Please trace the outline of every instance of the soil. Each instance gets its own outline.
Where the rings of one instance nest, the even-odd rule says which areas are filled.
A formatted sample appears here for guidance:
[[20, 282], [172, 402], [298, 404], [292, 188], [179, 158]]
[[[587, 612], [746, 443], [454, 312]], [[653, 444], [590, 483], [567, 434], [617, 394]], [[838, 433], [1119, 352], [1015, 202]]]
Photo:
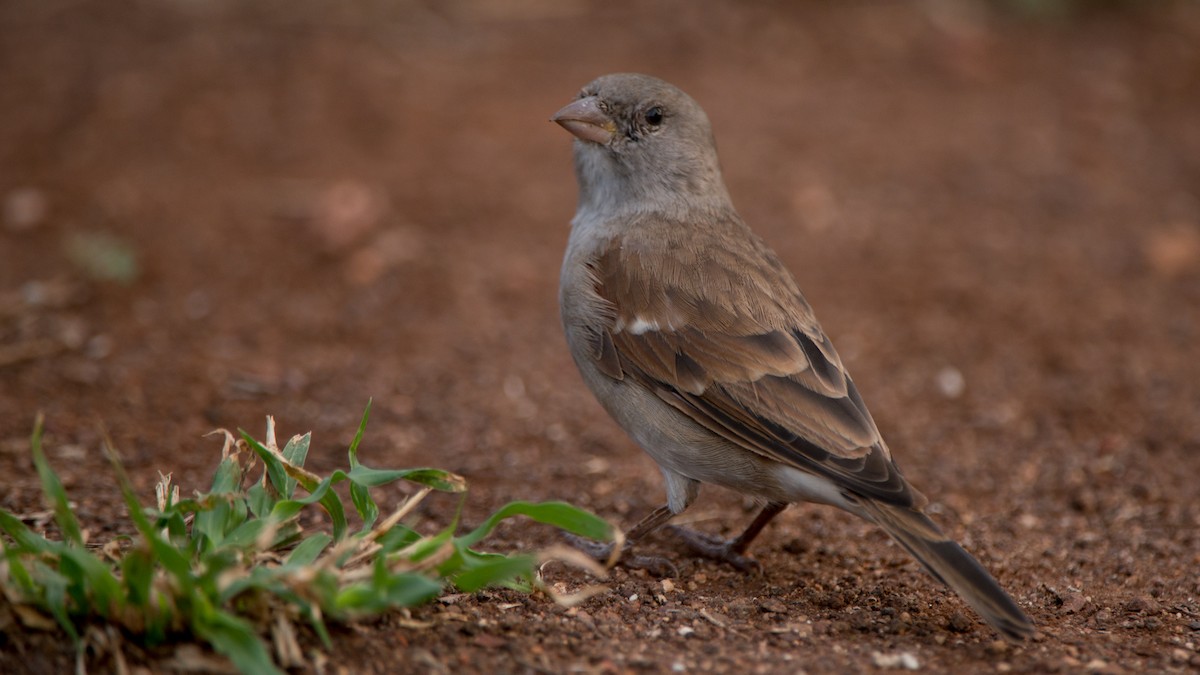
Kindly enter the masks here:
[[[573, 369], [557, 322], [557, 271], [576, 197], [568, 135], [546, 119], [590, 79], [607, 71], [650, 71], [689, 90], [712, 117], [729, 186], [743, 217], [781, 253], [833, 338], [909, 478], [931, 498], [934, 516], [986, 565], [1039, 626], [1040, 638], [1009, 646], [877, 530], [827, 507], [794, 505], [764, 532], [753, 550], [766, 572], [752, 576], [693, 556], [664, 532], [641, 545], [678, 563], [674, 580], [616, 568], [602, 593], [573, 608], [503, 590], [458, 596], [335, 631], [335, 647], [310, 667], [328, 672], [849, 672], [912, 666], [928, 672], [1179, 672], [1200, 670], [1200, 357], [1200, 7], [1196, 3], [1108, 4], [1085, 11], [1070, 3], [606, 3], [572, 0], [315, 3], [18, 0], [0, 4], [0, 507], [25, 515], [44, 508], [27, 448], [36, 413], [45, 412], [47, 450], [94, 542], [109, 540], [127, 522], [100, 441], [111, 434], [147, 501], [161, 470], [187, 489], [204, 489], [221, 450], [210, 429], [244, 427], [261, 435], [266, 414], [277, 416], [281, 436], [313, 430], [312, 467], [338, 468], [365, 403], [375, 401], [361, 457], [374, 467], [440, 466], [468, 477], [467, 526], [511, 499], [572, 501], [628, 527], [664, 498], [656, 468], [599, 409]], [[74, 657], [64, 636], [9, 624], [0, 642], [2, 672], [68, 672]], [[709, 532], [733, 534], [753, 516], [753, 503], [712, 488], [680, 519]], [[487, 541], [495, 551], [536, 548], [561, 542], [552, 529], [517, 520]], [[184, 647], [126, 654], [136, 669], [179, 671]], [[596, 580], [552, 564], [542, 572], [551, 587], [572, 592]], [[431, 530], [451, 517], [455, 501], [429, 500], [416, 523]], [[105, 655], [90, 656], [94, 673], [115, 667]]]

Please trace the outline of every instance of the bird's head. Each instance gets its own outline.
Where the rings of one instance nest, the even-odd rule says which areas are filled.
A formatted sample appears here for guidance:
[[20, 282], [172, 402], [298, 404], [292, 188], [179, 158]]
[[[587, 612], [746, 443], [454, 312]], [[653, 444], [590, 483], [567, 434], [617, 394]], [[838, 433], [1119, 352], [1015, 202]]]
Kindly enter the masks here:
[[710, 123], [703, 109], [687, 94], [670, 84], [650, 76], [638, 74], [610, 74], [598, 78], [584, 87], [576, 98], [550, 118], [575, 136], [575, 159], [581, 194], [581, 206], [635, 207], [650, 208], [669, 206], [674, 210], [684, 203], [697, 207], [728, 204], [728, 196], [723, 183]]

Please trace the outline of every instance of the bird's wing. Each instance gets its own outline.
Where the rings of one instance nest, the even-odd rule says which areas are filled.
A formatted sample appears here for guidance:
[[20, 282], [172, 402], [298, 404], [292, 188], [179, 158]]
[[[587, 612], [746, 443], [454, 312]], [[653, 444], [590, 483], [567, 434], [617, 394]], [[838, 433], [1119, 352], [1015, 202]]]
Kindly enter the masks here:
[[[770, 249], [738, 222], [739, 237], [715, 237], [709, 242], [695, 240], [713, 235], [681, 226], [653, 228], [649, 224], [613, 241], [587, 263], [595, 291], [607, 306], [606, 324], [594, 331], [592, 352], [597, 368], [614, 379], [632, 378], [698, 424], [740, 447], [827, 479], [852, 494], [903, 506], [922, 506], [925, 498], [902, 478], [855, 386], [790, 275]], [[643, 243], [654, 236], [670, 238], [682, 231], [691, 241], [656, 241], [652, 264]]]

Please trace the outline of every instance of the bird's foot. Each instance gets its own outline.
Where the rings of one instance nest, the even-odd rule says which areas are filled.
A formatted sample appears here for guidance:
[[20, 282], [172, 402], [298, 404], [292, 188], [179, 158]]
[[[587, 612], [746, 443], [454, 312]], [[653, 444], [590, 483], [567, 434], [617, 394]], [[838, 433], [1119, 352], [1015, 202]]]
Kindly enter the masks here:
[[[630, 569], [642, 569], [657, 577], [679, 577], [678, 568], [670, 561], [664, 557], [635, 554], [630, 552], [630, 545], [626, 544], [620, 552], [615, 564]], [[606, 543], [598, 542], [567, 533], [565, 535], [572, 546], [601, 563], [607, 565], [612, 556], [614, 543], [610, 542]]]
[[668, 526], [671, 531], [679, 537], [695, 552], [705, 557], [724, 562], [731, 565], [742, 572], [762, 574], [763, 570], [762, 565], [756, 559], [744, 555], [738, 544], [738, 540], [725, 540], [718, 537], [679, 526]]

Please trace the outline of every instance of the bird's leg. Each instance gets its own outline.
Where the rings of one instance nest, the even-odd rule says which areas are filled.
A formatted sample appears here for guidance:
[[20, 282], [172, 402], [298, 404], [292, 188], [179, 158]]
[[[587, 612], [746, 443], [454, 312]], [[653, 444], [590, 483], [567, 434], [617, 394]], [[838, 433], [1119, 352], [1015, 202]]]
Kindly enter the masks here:
[[[640, 555], [629, 553], [630, 546], [665, 523], [674, 515], [668, 505], [661, 505], [640, 521], [627, 533], [625, 545], [617, 561], [619, 565], [633, 569], [644, 569], [659, 577], [678, 576], [678, 568], [664, 557]], [[612, 555], [614, 543], [602, 543], [588, 540], [568, 534], [567, 536], [575, 547], [602, 563], [607, 563]]]
[[769, 502], [744, 531], [735, 538], [727, 540], [678, 526], [669, 528], [683, 539], [693, 550], [704, 556], [728, 563], [744, 572], [755, 571], [761, 573], [762, 569], [760, 563], [750, 557], [743, 555], [751, 543], [769, 522], [787, 507], [787, 503]]

